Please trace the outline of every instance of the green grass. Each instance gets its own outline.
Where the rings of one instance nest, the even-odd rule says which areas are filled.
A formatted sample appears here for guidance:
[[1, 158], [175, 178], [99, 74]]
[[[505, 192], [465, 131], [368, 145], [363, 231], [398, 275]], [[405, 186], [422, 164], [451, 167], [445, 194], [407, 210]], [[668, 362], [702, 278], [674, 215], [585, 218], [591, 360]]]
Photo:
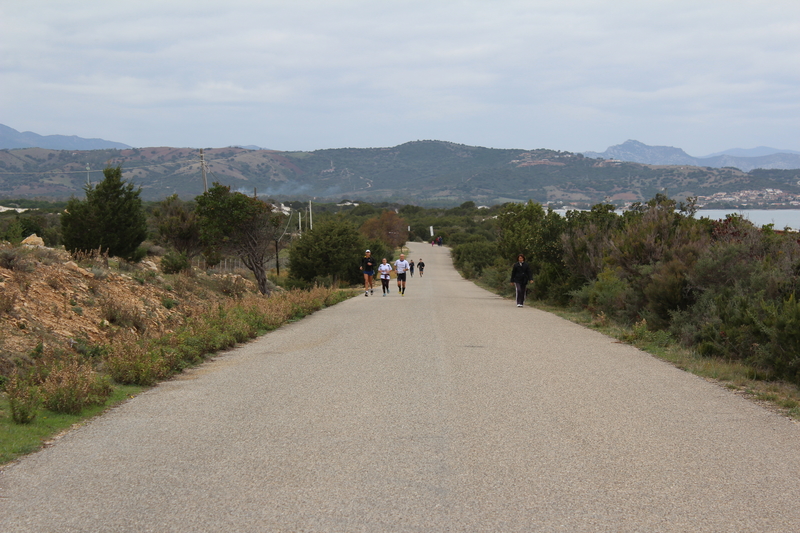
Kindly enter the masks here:
[[132, 397], [142, 391], [144, 387], [124, 385], [116, 387], [110, 398], [104, 405], [85, 408], [80, 414], [74, 415], [55, 413], [45, 409], [40, 409], [36, 418], [29, 424], [20, 425], [12, 422], [9, 404], [5, 394], [0, 395], [0, 465], [10, 462], [23, 455], [37, 451], [56, 436], [74, 425], [79, 424]]

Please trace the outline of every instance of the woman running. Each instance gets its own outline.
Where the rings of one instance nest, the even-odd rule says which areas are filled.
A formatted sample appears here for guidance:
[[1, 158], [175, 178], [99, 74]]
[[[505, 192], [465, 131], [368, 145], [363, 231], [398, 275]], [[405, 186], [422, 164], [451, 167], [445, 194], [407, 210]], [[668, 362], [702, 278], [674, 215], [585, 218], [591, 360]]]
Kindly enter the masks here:
[[385, 297], [390, 291], [389, 285], [390, 281], [390, 274], [392, 270], [392, 266], [387, 263], [387, 259], [383, 257], [382, 262], [378, 267], [378, 270], [380, 274], [381, 284], [382, 282], [383, 296]]

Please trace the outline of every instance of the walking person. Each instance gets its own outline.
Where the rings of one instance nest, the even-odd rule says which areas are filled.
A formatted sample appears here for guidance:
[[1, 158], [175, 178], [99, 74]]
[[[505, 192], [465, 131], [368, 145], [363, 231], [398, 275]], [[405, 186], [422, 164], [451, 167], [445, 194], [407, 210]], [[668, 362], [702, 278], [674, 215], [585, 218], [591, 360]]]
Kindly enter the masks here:
[[373, 292], [373, 278], [375, 271], [376, 260], [371, 255], [371, 251], [367, 248], [365, 255], [362, 259], [360, 270], [362, 270], [364, 277], [365, 297]]
[[403, 297], [404, 295], [406, 284], [406, 272], [410, 267], [409, 263], [405, 259], [405, 254], [400, 254], [400, 258], [396, 261], [394, 265], [395, 267], [398, 286], [398, 290]]
[[386, 258], [382, 258], [382, 262], [378, 267], [378, 272], [380, 273], [380, 277], [382, 285], [383, 295], [384, 297], [390, 293], [390, 274], [392, 271], [392, 266], [388, 263]]
[[524, 305], [527, 284], [532, 278], [532, 273], [529, 264], [525, 262], [525, 258], [523, 254], [519, 254], [516, 262], [512, 268], [511, 277], [511, 283], [515, 286], [516, 292], [516, 301], [517, 307], [523, 307]]
[[420, 277], [424, 276], [423, 275], [425, 264], [421, 258], [420, 259], [417, 264], [417, 267], [419, 271]]
[[411, 277], [413, 277], [415, 268], [415, 264], [413, 260], [412, 259], [409, 263], [409, 270]]

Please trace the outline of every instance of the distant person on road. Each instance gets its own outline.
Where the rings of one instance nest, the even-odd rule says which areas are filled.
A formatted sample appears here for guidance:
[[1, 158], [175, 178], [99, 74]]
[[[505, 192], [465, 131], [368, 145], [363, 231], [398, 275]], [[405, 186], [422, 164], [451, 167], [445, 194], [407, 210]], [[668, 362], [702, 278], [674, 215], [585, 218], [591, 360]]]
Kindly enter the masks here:
[[425, 265], [425, 264], [421, 258], [420, 259], [417, 263], [417, 267], [419, 271], [420, 276], [422, 278]]
[[373, 291], [373, 278], [375, 271], [376, 260], [371, 255], [371, 251], [367, 248], [365, 255], [362, 259], [360, 270], [362, 270], [364, 276], [365, 296], [369, 296]]
[[412, 259], [409, 263], [409, 270], [411, 277], [413, 277], [415, 268], [415, 264], [413, 260]]
[[440, 248], [443, 244], [443, 240], [441, 236], [440, 235], [437, 239], [437, 243]]
[[392, 266], [388, 263], [386, 258], [382, 258], [382, 262], [378, 267], [378, 272], [380, 273], [380, 277], [382, 285], [383, 295], [384, 297], [390, 293], [390, 274], [392, 271]]
[[511, 277], [511, 283], [515, 286], [516, 294], [516, 301], [517, 307], [523, 307], [524, 305], [527, 284], [532, 280], [532, 273], [529, 264], [525, 262], [525, 258], [523, 254], [519, 254], [516, 262], [512, 268]]
[[406, 272], [410, 267], [409, 263], [405, 259], [405, 254], [400, 254], [399, 258], [394, 264], [396, 272], [397, 282], [398, 286], [398, 290], [403, 297], [404, 295], [406, 284]]

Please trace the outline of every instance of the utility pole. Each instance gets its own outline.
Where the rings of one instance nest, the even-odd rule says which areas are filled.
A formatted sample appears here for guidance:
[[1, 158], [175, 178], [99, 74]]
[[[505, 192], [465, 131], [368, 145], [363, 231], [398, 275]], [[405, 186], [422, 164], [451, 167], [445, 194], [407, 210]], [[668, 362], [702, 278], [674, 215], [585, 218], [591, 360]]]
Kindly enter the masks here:
[[203, 181], [204, 193], [208, 192], [207, 184], [206, 171], [205, 163], [204, 158], [204, 149], [200, 147], [200, 159], [202, 178]]
[[309, 229], [313, 230], [313, 224], [312, 205], [311, 200], [309, 200]]
[[88, 163], [87, 163], [86, 167], [87, 175], [87, 186], [90, 186], [90, 180], [89, 175], [90, 167]]

